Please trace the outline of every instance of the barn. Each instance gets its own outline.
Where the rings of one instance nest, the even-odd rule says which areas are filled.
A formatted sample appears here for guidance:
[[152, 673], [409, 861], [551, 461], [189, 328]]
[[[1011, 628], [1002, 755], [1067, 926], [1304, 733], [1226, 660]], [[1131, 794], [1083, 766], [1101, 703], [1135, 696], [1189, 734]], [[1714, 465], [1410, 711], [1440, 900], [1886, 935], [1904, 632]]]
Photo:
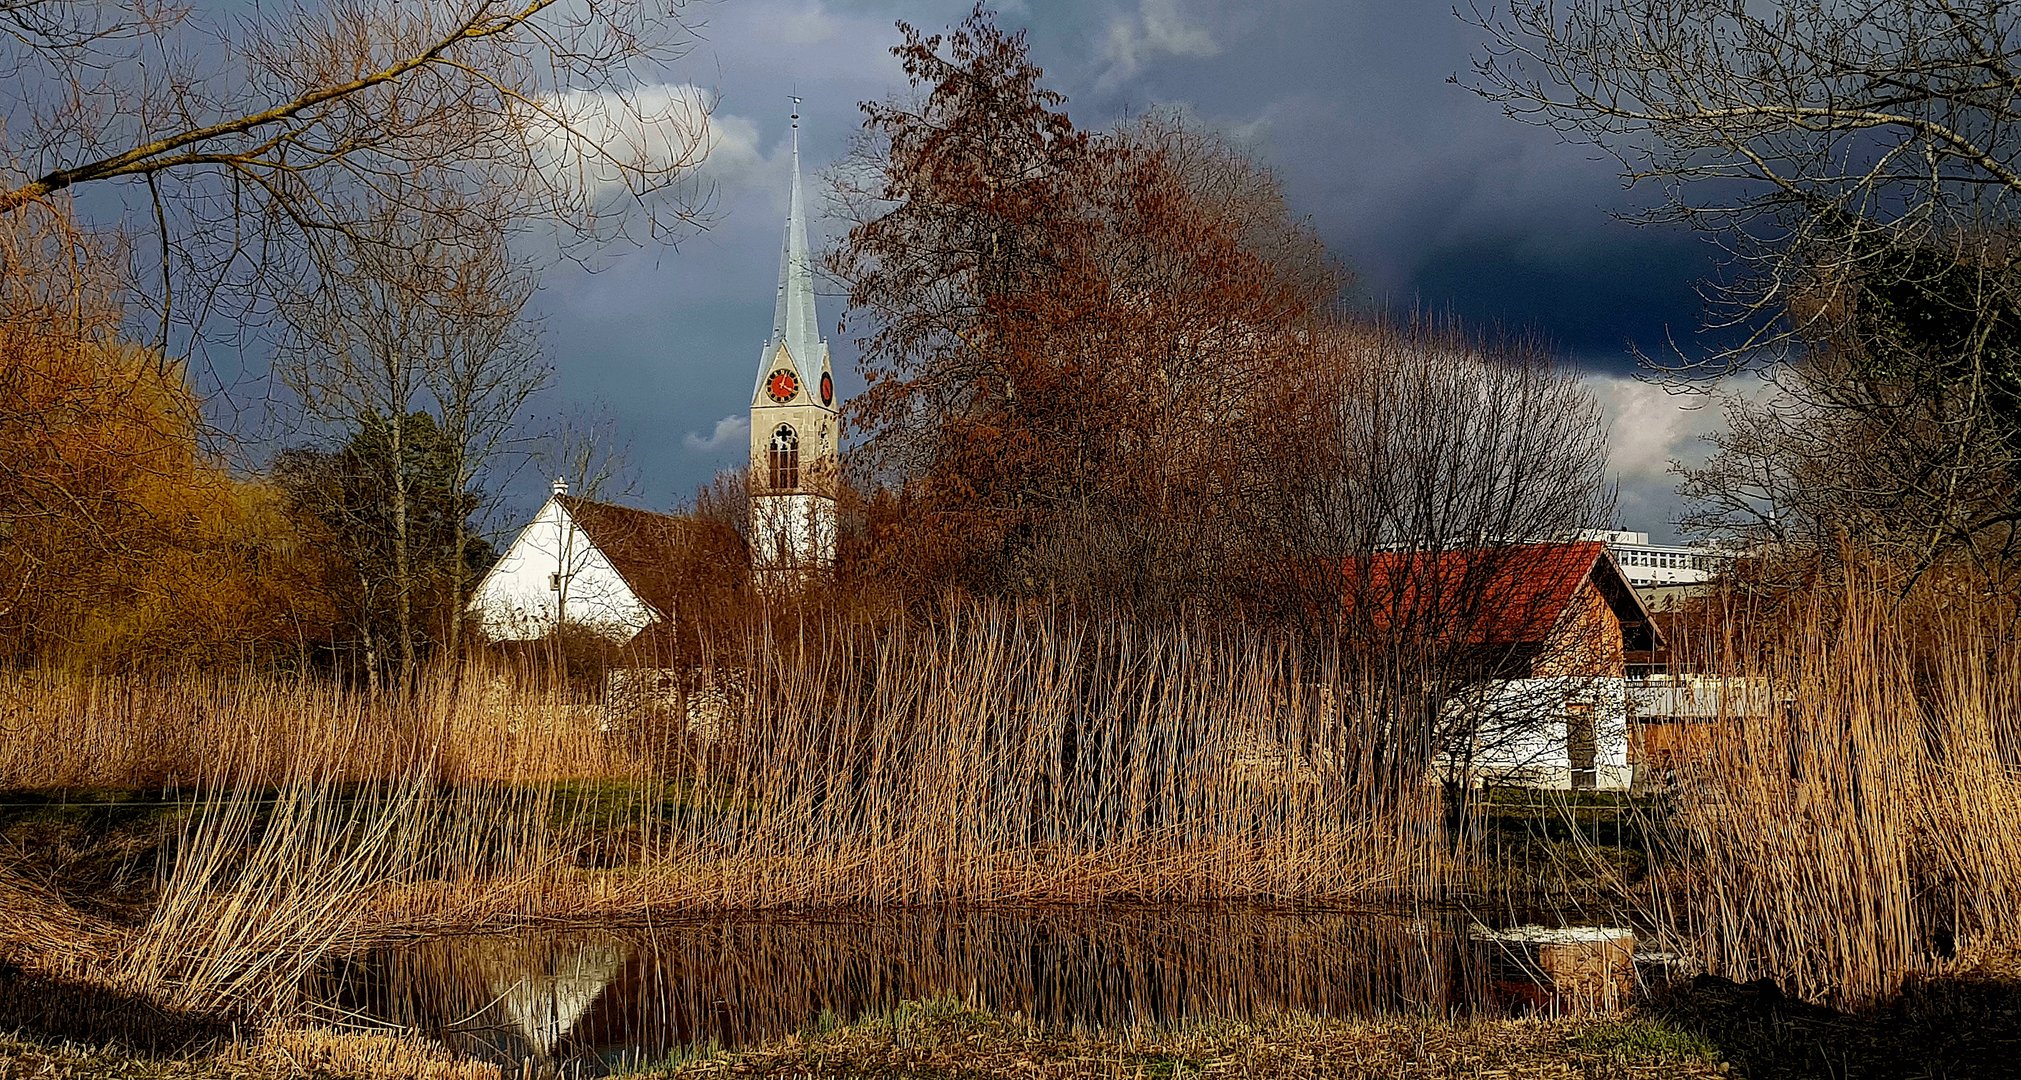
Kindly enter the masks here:
[[1628, 726], [1632, 703], [1626, 655], [1654, 647], [1661, 633], [1603, 542], [1584, 541], [1381, 553], [1350, 566], [1348, 604], [1370, 606], [1377, 629], [1394, 639], [1431, 641], [1466, 674], [1466, 683], [1449, 702], [1443, 728], [1460, 734], [1442, 746], [1446, 765], [1474, 777], [1552, 788], [1625, 790], [1632, 781]]

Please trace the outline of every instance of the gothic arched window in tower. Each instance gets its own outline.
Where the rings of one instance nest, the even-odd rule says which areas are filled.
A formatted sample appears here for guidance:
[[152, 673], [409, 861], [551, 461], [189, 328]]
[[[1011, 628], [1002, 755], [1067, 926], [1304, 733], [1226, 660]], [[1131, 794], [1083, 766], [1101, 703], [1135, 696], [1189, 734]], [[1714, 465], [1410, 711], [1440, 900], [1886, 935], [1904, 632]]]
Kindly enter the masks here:
[[799, 488], [799, 440], [791, 425], [781, 424], [774, 431], [769, 446], [769, 479], [768, 488], [773, 491], [789, 491]]

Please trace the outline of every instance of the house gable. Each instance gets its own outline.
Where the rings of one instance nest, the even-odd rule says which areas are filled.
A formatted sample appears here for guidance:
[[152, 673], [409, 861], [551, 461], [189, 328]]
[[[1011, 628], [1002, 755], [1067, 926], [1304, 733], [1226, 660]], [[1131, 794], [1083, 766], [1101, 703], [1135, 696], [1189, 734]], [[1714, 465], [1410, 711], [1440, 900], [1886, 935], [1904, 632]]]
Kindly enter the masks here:
[[1619, 613], [1590, 578], [1579, 583], [1563, 610], [1548, 640], [1531, 660], [1529, 674], [1534, 677], [1584, 676], [1622, 676], [1626, 673], [1624, 623]]
[[477, 617], [481, 631], [493, 641], [529, 640], [549, 635], [559, 620], [587, 627], [624, 642], [661, 616], [636, 590], [569, 509], [566, 496], [551, 498], [514, 540], [477, 587], [468, 606]]
[[571, 624], [588, 627], [623, 644], [633, 641], [645, 627], [670, 624], [680, 606], [709, 589], [735, 588], [744, 577], [747, 557], [735, 531], [722, 524], [556, 494], [518, 535], [475, 592], [469, 606], [493, 641], [535, 639], [552, 632], [559, 612]]

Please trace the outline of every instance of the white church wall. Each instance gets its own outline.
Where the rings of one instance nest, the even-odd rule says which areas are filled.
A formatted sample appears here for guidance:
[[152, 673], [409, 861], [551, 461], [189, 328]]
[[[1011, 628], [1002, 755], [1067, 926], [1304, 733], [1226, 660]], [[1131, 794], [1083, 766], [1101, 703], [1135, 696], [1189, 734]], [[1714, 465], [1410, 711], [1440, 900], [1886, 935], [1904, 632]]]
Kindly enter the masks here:
[[809, 493], [754, 497], [752, 546], [754, 566], [760, 570], [824, 569], [832, 565], [835, 553], [836, 525], [835, 505], [832, 499]]
[[556, 499], [551, 499], [520, 533], [478, 587], [469, 605], [486, 636], [495, 641], [529, 640], [547, 636], [555, 627], [558, 613], [573, 624], [588, 627], [622, 642], [629, 640], [656, 618], [650, 608], [642, 602]]

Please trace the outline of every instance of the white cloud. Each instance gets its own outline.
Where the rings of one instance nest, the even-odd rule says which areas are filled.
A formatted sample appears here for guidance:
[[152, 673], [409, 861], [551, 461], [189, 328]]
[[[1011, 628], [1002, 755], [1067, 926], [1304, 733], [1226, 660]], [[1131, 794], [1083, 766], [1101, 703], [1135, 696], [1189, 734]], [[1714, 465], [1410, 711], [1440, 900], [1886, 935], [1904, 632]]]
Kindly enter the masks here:
[[1704, 437], [1719, 430], [1723, 424], [1719, 398], [1706, 395], [1675, 393], [1656, 382], [1619, 375], [1592, 373], [1582, 379], [1598, 401], [1610, 424], [1610, 469], [1624, 480], [1660, 479], [1668, 475], [1673, 461], [1702, 461], [1705, 455]]
[[660, 84], [593, 91], [565, 91], [542, 102], [545, 115], [536, 121], [535, 133], [545, 153], [543, 167], [552, 180], [580, 185], [593, 193], [623, 183], [629, 166], [650, 170], [689, 169], [720, 183], [747, 173], [761, 161], [756, 126], [745, 118], [717, 112], [715, 93], [694, 84]]
[[1658, 382], [1621, 375], [1590, 372], [1581, 378], [1599, 404], [1610, 428], [1609, 471], [1618, 484], [1617, 518], [1625, 528], [1649, 530], [1663, 538], [1686, 509], [1673, 467], [1702, 465], [1714, 448], [1707, 439], [1725, 429], [1725, 405], [1737, 399], [1764, 403], [1778, 393], [1774, 383], [1758, 374], [1746, 373], [1727, 377], [1719, 385], [1688, 393], [1673, 392]]
[[716, 421], [711, 432], [705, 436], [692, 430], [683, 436], [683, 445], [690, 451], [697, 454], [718, 455], [732, 448], [746, 446], [750, 432], [748, 415], [732, 414]]
[[781, 13], [770, 21], [770, 27], [781, 45], [805, 46], [823, 43], [835, 38], [842, 30], [838, 20], [819, 3], [810, 1], [793, 10]]
[[1179, 0], [1139, 0], [1135, 14], [1118, 16], [1111, 21], [1102, 56], [1110, 64], [1101, 81], [1112, 83], [1130, 78], [1140, 72], [1149, 60], [1160, 54], [1194, 57], [1215, 56], [1222, 50], [1219, 42], [1205, 29], [1188, 21], [1179, 9]]

